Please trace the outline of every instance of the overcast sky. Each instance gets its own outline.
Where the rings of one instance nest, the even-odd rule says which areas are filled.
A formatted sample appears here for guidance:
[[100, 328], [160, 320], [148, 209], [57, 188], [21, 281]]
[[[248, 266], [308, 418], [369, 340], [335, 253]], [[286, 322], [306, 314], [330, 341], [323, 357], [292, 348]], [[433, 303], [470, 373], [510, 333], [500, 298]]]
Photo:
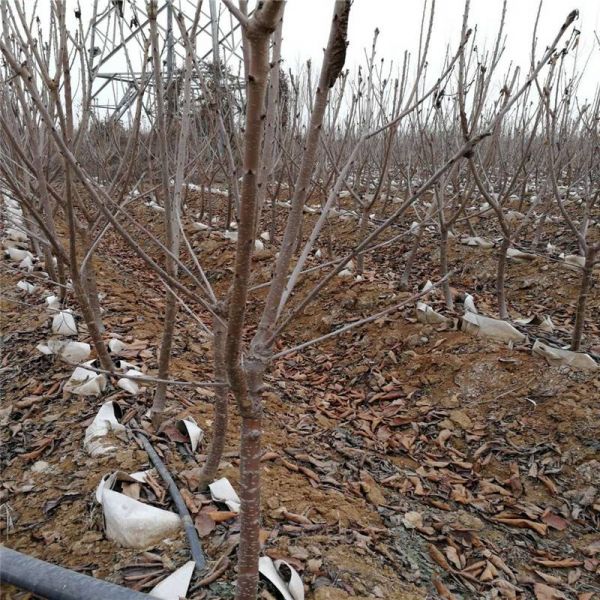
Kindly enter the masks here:
[[[399, 70], [404, 52], [408, 50], [416, 55], [424, 0], [354, 0], [350, 16], [349, 31], [350, 43], [346, 65], [352, 69], [365, 60], [365, 50], [369, 53], [375, 28], [379, 28], [378, 57], [393, 62]], [[600, 81], [600, 0], [544, 0], [538, 32], [538, 58], [555, 36], [570, 11], [578, 8], [580, 15], [575, 25], [581, 32], [578, 62], [580, 70], [588, 63], [579, 91], [579, 97], [591, 99]], [[334, 0], [288, 0], [285, 7], [282, 53], [286, 68], [293, 67], [311, 58], [316, 70], [321, 63], [322, 51], [327, 42]], [[529, 67], [532, 34], [539, 0], [508, 0], [508, 6], [505, 29], [506, 51], [498, 72], [499, 77], [505, 72], [511, 61], [526, 71]], [[464, 0], [437, 0], [431, 48], [429, 54], [429, 74], [433, 79], [440, 72], [449, 42], [454, 53], [460, 37]], [[477, 41], [479, 48], [492, 46], [496, 36], [501, 12], [502, 0], [471, 0], [469, 25], [477, 28]], [[116, 55], [102, 68], [104, 72], [125, 71], [126, 63], [122, 53]], [[37, 11], [44, 24], [48, 22], [50, 0], [40, 0], [37, 4]], [[78, 0], [67, 0], [69, 27], [75, 28], [74, 9]], [[91, 17], [92, 0], [80, 0], [84, 22]], [[182, 5], [191, 17], [194, 0], [173, 0], [175, 7]], [[129, 3], [143, 8], [147, 0], [126, 0], [126, 24], [130, 17]], [[102, 95], [120, 96], [123, 92], [107, 90]], [[142, 55], [134, 43], [132, 59]], [[201, 43], [206, 49], [210, 47], [210, 40], [205, 36]], [[99, 0], [99, 9], [107, 6], [110, 0]], [[208, 0], [204, 0], [203, 8], [208, 11]], [[30, 7], [34, 4], [27, 0], [26, 6]], [[568, 59], [570, 65], [574, 59], [571, 55]], [[159, 19], [164, 20], [164, 11]]]
[[[355, 0], [350, 14], [348, 64], [352, 66], [364, 59], [364, 50], [370, 48], [375, 27], [380, 30], [378, 45], [379, 56], [399, 63], [405, 50], [415, 51], [418, 46], [419, 30], [424, 0]], [[571, 10], [578, 9], [580, 13], [575, 25], [582, 33], [579, 50], [581, 67], [592, 52], [580, 93], [583, 96], [591, 97], [600, 81], [600, 49], [593, 32], [600, 34], [600, 0], [545, 0], [538, 30], [539, 48], [541, 52], [553, 38]], [[334, 0], [288, 0], [285, 11], [284, 26], [283, 57], [293, 64], [311, 58], [319, 65], [323, 49], [326, 44]], [[526, 69], [529, 63], [532, 35], [539, 2], [535, 0], [508, 0], [505, 32], [507, 37], [505, 67], [510, 59]], [[431, 69], [439, 68], [448, 42], [453, 42], [455, 48], [460, 36], [464, 0], [437, 0], [433, 40], [430, 56]], [[502, 4], [502, 0], [471, 0], [470, 26], [477, 25], [479, 45], [492, 45], [497, 33]]]

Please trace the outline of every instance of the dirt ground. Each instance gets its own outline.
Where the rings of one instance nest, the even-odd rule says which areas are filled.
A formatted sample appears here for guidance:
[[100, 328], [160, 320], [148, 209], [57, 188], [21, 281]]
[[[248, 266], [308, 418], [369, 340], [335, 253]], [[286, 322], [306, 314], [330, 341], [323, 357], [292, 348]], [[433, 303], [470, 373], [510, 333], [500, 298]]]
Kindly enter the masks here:
[[[448, 314], [438, 292], [427, 302], [454, 319], [443, 326], [417, 323], [414, 304], [368, 325], [276, 361], [266, 380], [262, 492], [264, 554], [284, 559], [301, 574], [308, 599], [524, 598], [589, 600], [600, 597], [600, 374], [552, 366], [531, 353], [531, 341], [539, 336], [566, 345], [573, 325], [579, 273], [541, 256], [525, 264], [508, 264], [507, 291], [511, 316], [550, 315], [557, 328], [551, 335], [525, 325], [530, 341], [514, 346], [472, 337], [457, 328], [463, 306]], [[151, 389], [136, 397], [113, 387], [100, 398], [80, 398], [62, 390], [73, 369], [34, 349], [49, 333], [49, 321], [40, 296], [20, 295], [14, 286], [22, 276], [2, 267], [2, 407], [0, 411], [3, 474], [0, 489], [0, 525], [3, 544], [22, 552], [145, 592], [190, 557], [184, 533], [145, 551], [125, 549], [106, 539], [94, 492], [102, 476], [117, 470], [132, 472], [150, 468], [148, 457], [132, 438], [116, 441], [118, 452], [95, 460], [83, 452], [83, 433], [104, 400], [117, 401], [128, 421], [134, 417], [151, 431], [144, 416], [151, 402]], [[363, 282], [339, 278], [286, 332], [279, 347], [288, 348], [407, 298], [426, 281], [437, 277], [436, 248], [426, 234], [407, 293], [397, 285], [410, 239], [367, 258]], [[124, 358], [155, 374], [165, 295], [158, 281], [117, 237], [109, 234], [96, 259], [107, 334], [119, 336], [131, 348]], [[183, 490], [194, 515], [211, 568], [225, 568], [212, 583], [193, 582], [189, 598], [233, 598], [239, 519], [208, 523], [205, 515], [220, 508], [194, 488], [193, 469], [202, 464], [207, 438], [195, 456], [170, 424], [152, 441]], [[494, 291], [496, 251], [463, 246], [451, 241], [452, 285], [458, 293], [471, 292], [481, 314], [496, 316]], [[180, 310], [171, 373], [179, 380], [206, 381], [211, 379], [210, 344], [192, 319]], [[215, 287], [224, 291], [234, 246], [219, 235], [188, 231]], [[206, 388], [172, 388], [168, 395], [170, 421], [190, 414], [209, 435], [212, 418], [212, 392]], [[600, 355], [600, 298], [597, 273], [589, 301], [584, 348]], [[238, 420], [234, 407], [220, 474], [238, 486]], [[351, 245], [357, 225], [350, 220], [330, 225], [330, 251], [338, 256]], [[144, 499], [163, 508], [174, 508], [158, 475]], [[276, 249], [269, 243], [255, 258], [257, 283], [263, 280]], [[255, 321], [262, 289], [251, 297], [249, 332]], [[565, 249], [572, 242], [551, 231], [553, 242]], [[29, 594], [6, 588], [4, 598], [29, 598]], [[261, 598], [277, 597], [273, 589], [262, 583]], [[299, 287], [304, 291], [318, 276], [313, 272]]]

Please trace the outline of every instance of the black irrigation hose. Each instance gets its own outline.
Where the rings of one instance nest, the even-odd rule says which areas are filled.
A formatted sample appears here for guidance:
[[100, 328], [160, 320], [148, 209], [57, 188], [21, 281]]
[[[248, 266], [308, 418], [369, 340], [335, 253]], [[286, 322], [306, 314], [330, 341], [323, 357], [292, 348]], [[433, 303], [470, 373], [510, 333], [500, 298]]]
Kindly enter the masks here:
[[200, 571], [206, 568], [206, 560], [202, 550], [198, 534], [189, 512], [181, 494], [175, 482], [164, 464], [147, 438], [142, 433], [136, 433], [135, 437], [143, 446], [154, 466], [168, 487], [170, 495], [175, 504], [179, 514], [181, 516], [186, 534], [188, 539], [192, 558], [196, 565], [196, 570]]
[[10, 584], [51, 600], [146, 600], [150, 597], [145, 594], [55, 565], [7, 548], [0, 545], [0, 582]]

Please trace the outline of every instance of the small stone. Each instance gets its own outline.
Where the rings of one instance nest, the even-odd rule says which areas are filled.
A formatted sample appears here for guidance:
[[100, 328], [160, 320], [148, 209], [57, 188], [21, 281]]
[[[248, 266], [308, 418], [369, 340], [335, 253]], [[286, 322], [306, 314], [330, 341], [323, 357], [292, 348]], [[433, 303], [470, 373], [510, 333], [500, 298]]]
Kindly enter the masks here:
[[37, 473], [41, 473], [48, 472], [51, 468], [50, 464], [48, 462], [42, 461], [37, 461], [32, 465], [31, 470], [32, 472]]

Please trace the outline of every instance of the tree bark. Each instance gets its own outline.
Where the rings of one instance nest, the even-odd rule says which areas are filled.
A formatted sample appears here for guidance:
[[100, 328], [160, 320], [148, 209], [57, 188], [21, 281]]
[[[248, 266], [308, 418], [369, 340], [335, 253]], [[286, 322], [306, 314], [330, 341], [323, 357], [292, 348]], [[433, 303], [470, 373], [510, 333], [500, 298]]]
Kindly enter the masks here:
[[507, 257], [507, 252], [510, 245], [510, 241], [508, 238], [504, 238], [501, 245], [498, 256], [497, 275], [496, 286], [499, 315], [501, 319], [508, 319], [509, 317], [506, 301], [505, 288], [505, 281]]
[[578, 300], [577, 304], [575, 324], [572, 337], [571, 346], [571, 350], [576, 351], [580, 350], [584, 326], [587, 300], [592, 282], [592, 275], [595, 258], [597, 252], [597, 248], [591, 247], [586, 252]]
[[[212, 429], [212, 438], [208, 449], [206, 461], [202, 469], [199, 486], [203, 489], [215, 479], [223, 452], [225, 444], [228, 424], [228, 386], [216, 387], [215, 394], [214, 417]], [[213, 344], [214, 357], [213, 357], [215, 381], [221, 383], [226, 383], [225, 354], [225, 338], [226, 330], [223, 322], [215, 318], [213, 322], [213, 331], [214, 335]]]

